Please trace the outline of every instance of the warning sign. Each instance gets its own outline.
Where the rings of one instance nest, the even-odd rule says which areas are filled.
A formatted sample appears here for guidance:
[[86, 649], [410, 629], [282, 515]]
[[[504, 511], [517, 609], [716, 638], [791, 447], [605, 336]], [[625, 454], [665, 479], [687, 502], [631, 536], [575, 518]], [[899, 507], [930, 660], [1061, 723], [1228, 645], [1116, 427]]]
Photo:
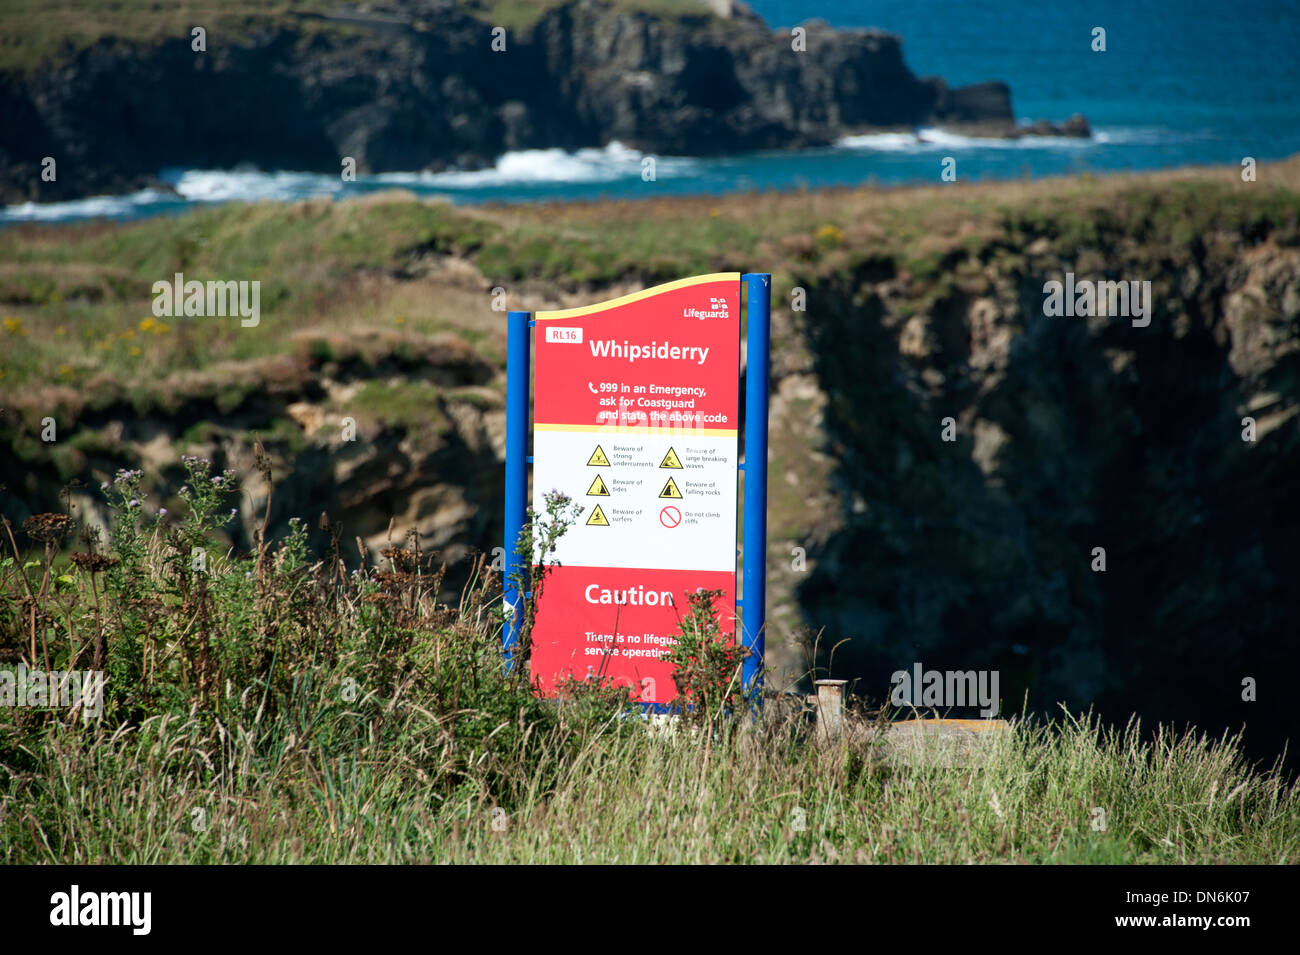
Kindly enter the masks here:
[[683, 467], [678, 457], [674, 448], [670, 447], [659, 466], [662, 470], [664, 468], [673, 469], [682, 469]]
[[[677, 697], [672, 668], [663, 658], [677, 638], [687, 594], [701, 588], [723, 592], [716, 605], [724, 630], [735, 629], [740, 323], [740, 274], [724, 273], [686, 279], [596, 305], [536, 314], [532, 505], [537, 513], [545, 513], [545, 496], [554, 489], [575, 500], [604, 497], [558, 539], [530, 637], [533, 682], [548, 693], [569, 674], [581, 679], [598, 674], [626, 686], [639, 701], [665, 703]], [[667, 477], [654, 474], [660, 468], [680, 472]]]

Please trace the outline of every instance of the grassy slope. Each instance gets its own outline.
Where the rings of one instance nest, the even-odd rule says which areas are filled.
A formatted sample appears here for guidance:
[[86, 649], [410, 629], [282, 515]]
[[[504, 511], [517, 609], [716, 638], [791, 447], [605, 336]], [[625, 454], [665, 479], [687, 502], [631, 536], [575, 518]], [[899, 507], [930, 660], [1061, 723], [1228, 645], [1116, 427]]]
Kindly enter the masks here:
[[[1300, 159], [1264, 168], [1260, 183], [1243, 183], [1229, 170], [1184, 171], [1142, 176], [891, 190], [866, 189], [701, 198], [460, 208], [389, 192], [358, 201], [220, 206], [128, 225], [24, 226], [0, 230], [0, 303], [4, 316], [3, 382], [35, 386], [58, 378], [84, 389], [102, 375], [121, 377], [181, 370], [287, 350], [293, 332], [308, 328], [404, 327], [418, 332], [451, 328], [492, 338], [501, 316], [491, 309], [490, 287], [505, 287], [512, 307], [526, 307], [714, 270], [771, 270], [776, 274], [775, 301], [787, 300], [792, 279], [851, 275], [861, 263], [885, 257], [906, 273], [918, 307], [937, 292], [937, 281], [961, 281], [964, 268], [990, 259], [1013, 266], [1027, 235], [1046, 238], [1067, 257], [1097, 244], [1103, 230], [1143, 236], [1145, 252], [1154, 260], [1214, 228], [1237, 232], [1264, 218], [1294, 232], [1300, 205]], [[214, 320], [168, 321], [166, 331], [138, 327], [151, 316], [152, 283], [181, 271], [187, 278], [261, 280], [262, 325], [252, 330]], [[468, 258], [482, 278], [452, 283], [425, 269], [430, 256]], [[459, 295], [479, 281], [480, 296]], [[442, 301], [432, 290], [454, 293]]]
[[[365, 28], [364, 22], [353, 23], [343, 19], [324, 19], [349, 11], [349, 5], [309, 0], [182, 0], [168, 3], [157, 0], [9, 0], [0, 7], [0, 71], [24, 72], [59, 63], [98, 43], [122, 41], [147, 45], [174, 42], [189, 45], [192, 29], [199, 25], [207, 31], [209, 47], [225, 42], [240, 44], [253, 32], [289, 27], [305, 33], [321, 31], [343, 34]], [[570, 0], [463, 0], [462, 7], [486, 24], [517, 31], [530, 27], [547, 11]], [[662, 16], [704, 13], [701, 0], [609, 0], [613, 4]], [[371, 3], [371, 13], [379, 19], [400, 14], [400, 3]]]

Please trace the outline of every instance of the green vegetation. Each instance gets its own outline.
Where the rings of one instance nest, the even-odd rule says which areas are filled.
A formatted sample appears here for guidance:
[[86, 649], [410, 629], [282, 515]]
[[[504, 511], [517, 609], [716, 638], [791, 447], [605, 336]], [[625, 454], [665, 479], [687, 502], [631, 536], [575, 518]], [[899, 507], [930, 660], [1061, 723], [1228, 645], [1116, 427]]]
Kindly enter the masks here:
[[[935, 278], [956, 274], [975, 288], [989, 263], [1023, 273], [1027, 247], [1043, 239], [1042, 255], [1071, 260], [1120, 243], [1151, 264], [1182, 261], [1194, 236], [1220, 239], [1227, 254], [1260, 233], [1283, 245], [1300, 243], [1300, 163], [1269, 167], [1271, 185], [1235, 183], [1218, 173], [1174, 173], [1088, 185], [1077, 180], [973, 186], [953, 198], [947, 190], [831, 190], [811, 194], [460, 208], [395, 192], [347, 202], [314, 200], [291, 205], [229, 204], [123, 226], [19, 227], [0, 231], [0, 380], [9, 385], [63, 383], [91, 393], [108, 381], [210, 367], [215, 361], [244, 361], [291, 349], [295, 332], [381, 328], [423, 333], [451, 330], [481, 340], [493, 315], [487, 294], [475, 295], [462, 283], [445, 295], [429, 264], [459, 259], [478, 274], [482, 293], [499, 284], [510, 291], [602, 289], [621, 283], [649, 285], [690, 274], [764, 266], [804, 283], [883, 271], [907, 276], [906, 297], [921, 305], [937, 293]], [[219, 319], [155, 318], [151, 285], [178, 272], [190, 279], [260, 280], [262, 325], [249, 331]]]
[[[466, 6], [471, 14], [489, 24], [515, 30], [531, 28], [546, 12], [565, 5], [573, 0], [468, 0]], [[706, 0], [608, 0], [609, 5], [620, 7], [632, 12], [646, 13], [661, 17], [702, 16], [710, 13]]]
[[[1043, 726], [1021, 721], [974, 766], [898, 765], [863, 743], [815, 744], [806, 721], [774, 711], [756, 723], [741, 706], [699, 709], [693, 722], [652, 724], [635, 715], [618, 689], [570, 682], [557, 704], [531, 694], [520, 657], [508, 668], [500, 653], [500, 583], [482, 562], [455, 607], [435, 603], [441, 571], [413, 542], [388, 547], [360, 572], [347, 574], [333, 553], [309, 555], [303, 525], [246, 557], [224, 556], [212, 547], [238, 477], [188, 457], [180, 514], [146, 518], [140, 472], [121, 472], [105, 489], [115, 517], [106, 543], [62, 515], [40, 515], [4, 532], [7, 554], [0, 562], [0, 659], [48, 669], [103, 668], [109, 675], [100, 719], [53, 707], [0, 708], [0, 841], [4, 863], [517, 861], [538, 862], [1289, 862], [1300, 848], [1300, 792], [1277, 775], [1248, 769], [1235, 740], [1104, 731], [1088, 716]], [[705, 596], [683, 625], [685, 656], [722, 643]], [[713, 687], [730, 697], [735, 653], [698, 669], [697, 694]], [[57, 555], [73, 536], [81, 538], [68, 563]]]
[[[154, 46], [170, 42], [188, 50], [193, 27], [200, 26], [207, 31], [209, 44], [224, 42], [243, 44], [255, 33], [289, 28], [302, 35], [302, 43], [323, 36], [347, 42], [367, 34], [367, 16], [380, 20], [404, 16], [397, 5], [371, 4], [369, 12], [349, 11], [348, 6], [311, 0], [190, 0], [168, 3], [157, 0], [8, 0], [0, 9], [0, 71], [29, 71], [60, 63], [97, 44], [128, 43]], [[489, 25], [516, 31], [529, 29], [546, 13], [571, 0], [464, 0], [463, 5], [469, 14]], [[607, 0], [611, 5], [664, 17], [708, 14], [704, 0]], [[416, 30], [436, 29], [436, 23], [411, 21]]]
[[0, 10], [0, 70], [26, 71], [61, 62], [96, 44], [125, 42], [154, 45], [172, 41], [189, 49], [192, 28], [200, 25], [208, 32], [209, 44], [230, 36], [238, 44], [255, 30], [291, 26], [304, 31], [329, 31], [345, 37], [356, 31], [350, 24], [319, 19], [319, 13], [334, 11], [316, 0], [189, 0], [177, 4], [152, 0], [8, 0]]

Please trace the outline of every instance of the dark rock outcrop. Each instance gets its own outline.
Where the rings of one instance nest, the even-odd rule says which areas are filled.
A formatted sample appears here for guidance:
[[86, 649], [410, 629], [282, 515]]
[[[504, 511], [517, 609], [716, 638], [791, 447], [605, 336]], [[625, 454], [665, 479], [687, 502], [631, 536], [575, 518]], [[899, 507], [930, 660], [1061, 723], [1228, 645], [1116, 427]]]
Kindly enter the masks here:
[[[875, 30], [836, 31], [818, 20], [804, 24], [800, 37], [772, 29], [739, 4], [702, 4], [699, 15], [664, 17], [622, 8], [605, 0], [578, 0], [547, 11], [531, 27], [505, 34], [505, 51], [494, 51], [492, 26], [449, 0], [400, 0], [361, 13], [301, 14], [252, 21], [239, 32], [212, 30], [206, 52], [193, 52], [187, 35], [161, 41], [112, 37], [35, 71], [0, 73], [0, 202], [49, 201], [138, 188], [167, 167], [229, 167], [238, 164], [337, 173], [343, 157], [355, 158], [358, 172], [481, 167], [509, 149], [599, 146], [615, 140], [650, 153], [688, 155], [827, 145], [846, 134], [884, 128], [945, 125], [994, 136], [1018, 135], [1006, 84], [984, 83], [952, 90], [939, 78], [917, 78], [904, 64], [899, 37]], [[56, 181], [41, 181], [41, 160], [49, 155], [59, 163]], [[1087, 136], [1086, 121], [1045, 131]]]

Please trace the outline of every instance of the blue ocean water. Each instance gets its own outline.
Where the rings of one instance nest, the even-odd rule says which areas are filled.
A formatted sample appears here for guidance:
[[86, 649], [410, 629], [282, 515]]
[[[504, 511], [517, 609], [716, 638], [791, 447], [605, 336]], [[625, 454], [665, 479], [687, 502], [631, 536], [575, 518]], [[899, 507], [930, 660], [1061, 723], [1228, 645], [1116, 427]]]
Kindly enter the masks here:
[[[1081, 111], [1093, 124], [1092, 140], [1032, 137], [1011, 141], [973, 139], [935, 131], [850, 137], [827, 149], [740, 154], [717, 158], [656, 157], [655, 182], [642, 181], [642, 154], [618, 144], [575, 152], [535, 150], [507, 154], [492, 168], [474, 172], [384, 174], [344, 184], [338, 176], [242, 168], [234, 170], [161, 170], [175, 194], [155, 190], [55, 204], [28, 204], [0, 209], [0, 222], [69, 221], [101, 216], [123, 220], [178, 211], [201, 202], [356, 195], [396, 187], [464, 202], [647, 197], [651, 194], [714, 194], [747, 189], [786, 189], [840, 184], [937, 182], [943, 157], [955, 157], [960, 179], [1005, 179], [1087, 171], [1097, 173], [1280, 158], [1300, 152], [1300, 8], [1294, 0], [1258, 0], [1233, 4], [1203, 0], [1095, 0], [1079, 5], [1010, 0], [997, 4], [956, 3], [951, 0], [752, 0], [751, 6], [772, 25], [789, 27], [815, 16], [837, 27], [877, 27], [902, 35], [905, 60], [918, 75], [939, 75], [953, 85], [996, 79], [1009, 82], [1018, 118], [1061, 120]], [[1093, 30], [1105, 29], [1106, 51], [1093, 51]]]

